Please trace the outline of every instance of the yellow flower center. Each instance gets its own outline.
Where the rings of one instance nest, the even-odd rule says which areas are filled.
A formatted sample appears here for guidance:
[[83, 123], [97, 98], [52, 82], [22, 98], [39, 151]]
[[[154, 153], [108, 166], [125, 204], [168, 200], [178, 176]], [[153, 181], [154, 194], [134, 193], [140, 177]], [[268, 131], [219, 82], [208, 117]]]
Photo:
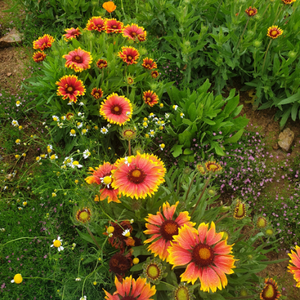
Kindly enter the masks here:
[[54, 247], [58, 248], [59, 247], [61, 246], [61, 241], [59, 240], [55, 240], [53, 243]]
[[117, 25], [113, 25], [112, 28], [117, 29]]
[[108, 234], [109, 233], [113, 233], [115, 229], [113, 226], [109, 226], [107, 229]]
[[175, 300], [188, 300], [190, 299], [188, 289], [186, 287], [182, 286], [178, 288], [175, 293]]
[[274, 294], [274, 290], [272, 285], [268, 284], [265, 289], [264, 294], [264, 296], [268, 299], [273, 299]]
[[126, 130], [124, 133], [125, 136], [128, 137], [129, 137], [133, 136], [135, 132], [131, 130]]
[[150, 102], [152, 100], [150, 99], [152, 98], [148, 97], [145, 99]]
[[121, 109], [117, 106], [116, 106], [113, 108], [115, 112], [117, 112]]
[[210, 258], [211, 254], [209, 249], [205, 248], [200, 248], [199, 253], [199, 257], [202, 259], [206, 260]]
[[20, 284], [23, 280], [22, 276], [20, 275], [22, 274], [16, 274], [14, 277], [14, 281], [16, 284]]
[[272, 30], [271, 33], [272, 36], [276, 36], [277, 35], [277, 31], [276, 30]]
[[89, 217], [89, 216], [88, 212], [84, 211], [82, 212], [81, 212], [79, 217], [81, 221], [86, 221]]
[[72, 87], [68, 87], [67, 90], [68, 92], [72, 92], [73, 90], [73, 88]]
[[105, 176], [103, 179], [103, 183], [107, 185], [111, 183], [112, 182], [112, 178], [109, 176]]
[[127, 55], [128, 60], [132, 60], [133, 58], [133, 57], [129, 55], [128, 57]]
[[101, 63], [99, 65], [100, 68], [104, 67], [104, 65], [105, 64]]
[[268, 229], [267, 231], [266, 229], [266, 234], [270, 236], [273, 235], [273, 230], [272, 229]]
[[257, 226], [259, 228], [265, 228], [267, 224], [267, 222], [264, 218], [260, 217], [259, 219], [258, 217]]
[[160, 273], [160, 271], [158, 267], [154, 264], [150, 264], [147, 270], [147, 275], [152, 279], [157, 279], [155, 278], [159, 277]]
[[141, 171], [136, 169], [137, 170], [134, 170], [131, 174], [132, 176], [137, 178], [141, 176], [142, 172], [141, 174]]
[[71, 131], [72, 134], [75, 134], [75, 130], [73, 128]]
[[77, 56], [74, 57], [75, 60], [79, 62], [81, 61], [81, 57], [77, 55]]

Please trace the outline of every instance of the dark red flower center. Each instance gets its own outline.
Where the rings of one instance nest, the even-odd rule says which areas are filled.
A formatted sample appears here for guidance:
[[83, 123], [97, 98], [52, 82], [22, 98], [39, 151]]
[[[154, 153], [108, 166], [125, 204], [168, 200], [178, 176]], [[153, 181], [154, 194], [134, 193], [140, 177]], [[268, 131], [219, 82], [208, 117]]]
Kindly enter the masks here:
[[211, 247], [205, 244], [201, 244], [201, 243], [194, 248], [192, 254], [192, 258], [194, 262], [197, 266], [204, 267], [212, 264], [214, 257], [214, 253]]
[[111, 112], [112, 113], [116, 115], [121, 115], [123, 110], [122, 107], [118, 106], [120, 105], [116, 105], [112, 107]]
[[76, 55], [75, 57], [74, 55], [73, 61], [78, 62], [76, 63], [81, 63], [82, 62], [82, 58], [78, 55]]
[[147, 97], [146, 99], [149, 103], [151, 101], [151, 97]]
[[142, 183], [145, 180], [146, 176], [146, 174], [140, 169], [136, 168], [132, 170], [131, 170], [128, 175], [128, 180], [136, 184]]
[[95, 25], [100, 29], [104, 26], [101, 24], [97, 24], [99, 25]]
[[134, 37], [137, 35], [136, 32], [133, 32], [130, 34]]
[[168, 241], [172, 241], [174, 235], [178, 235], [178, 229], [179, 227], [177, 223], [173, 220], [167, 220], [163, 222], [160, 227], [160, 232], [163, 238]]
[[131, 61], [133, 58], [133, 57], [129, 55], [128, 54], [127, 59]]
[[121, 299], [123, 300], [136, 300], [136, 298], [132, 296], [126, 296]]
[[72, 92], [74, 91], [73, 87], [69, 86], [67, 86], [67, 91], [71, 93]]
[[117, 29], [118, 28], [117, 25], [112, 25], [113, 30], [114, 29]]

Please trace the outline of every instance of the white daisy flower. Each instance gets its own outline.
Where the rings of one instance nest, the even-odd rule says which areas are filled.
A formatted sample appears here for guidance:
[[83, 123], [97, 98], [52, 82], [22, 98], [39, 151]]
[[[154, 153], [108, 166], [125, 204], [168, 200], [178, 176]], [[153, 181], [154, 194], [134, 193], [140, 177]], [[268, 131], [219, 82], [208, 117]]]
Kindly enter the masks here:
[[81, 281], [81, 277], [80, 279], [79, 277], [74, 280], [76, 281]]
[[155, 132], [154, 130], [150, 130], [149, 134], [152, 138], [153, 136], [154, 138]]
[[112, 180], [111, 176], [112, 178], [111, 174], [110, 176], [107, 176], [100, 178], [102, 184], [103, 182], [104, 186], [105, 184], [107, 188], [110, 188], [110, 185], [112, 181]]
[[88, 297], [84, 296], [79, 299], [80, 300], [87, 300], [87, 298]]
[[68, 166], [72, 166], [73, 160], [73, 158], [66, 157], [63, 162], [63, 164]]
[[87, 148], [83, 153], [84, 160], [85, 159], [87, 159], [91, 154], [89, 150]]
[[54, 121], [59, 122], [59, 117], [54, 115], [52, 117]]
[[108, 129], [106, 127], [102, 127], [101, 130], [102, 135], [103, 134], [107, 134], [108, 133]]
[[50, 247], [56, 247], [58, 251], [60, 251], [64, 250], [64, 247], [62, 245], [62, 240], [59, 236], [56, 240], [54, 238], [53, 243]]
[[167, 113], [165, 113], [165, 118], [168, 119], [170, 115]]
[[83, 129], [81, 133], [83, 134], [81, 135], [86, 135], [86, 134], [88, 131], [88, 129]]
[[130, 164], [132, 160], [131, 158], [126, 156], [125, 159], [125, 165], [130, 166]]
[[178, 105], [173, 105], [173, 109], [176, 111], [178, 107]]
[[83, 123], [81, 122], [77, 122], [77, 128], [80, 129], [83, 125]]
[[71, 165], [72, 168], [78, 167], [76, 168], [82, 168], [82, 167], [81, 163], [80, 165], [78, 161], [73, 161]]
[[130, 229], [127, 229], [123, 231], [122, 235], [126, 237], [129, 237], [130, 235]]
[[84, 106], [84, 103], [82, 102], [79, 103], [80, 106]]
[[16, 105], [18, 108], [21, 104], [21, 102], [19, 101], [18, 102], [17, 100]]
[[76, 136], [76, 131], [73, 129], [71, 129], [70, 134], [70, 136]]
[[13, 120], [11, 124], [15, 127], [19, 126], [19, 124], [17, 120]]
[[184, 113], [180, 113], [180, 117], [183, 118], [184, 117]]

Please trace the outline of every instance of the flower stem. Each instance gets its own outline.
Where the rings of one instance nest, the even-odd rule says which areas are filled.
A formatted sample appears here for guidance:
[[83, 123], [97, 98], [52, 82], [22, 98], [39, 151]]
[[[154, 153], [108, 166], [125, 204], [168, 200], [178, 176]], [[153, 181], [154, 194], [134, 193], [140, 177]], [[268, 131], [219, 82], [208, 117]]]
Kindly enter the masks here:
[[271, 39], [268, 45], [267, 49], [265, 53], [263, 64], [261, 74], [263, 74], [265, 64], [268, 51], [272, 41], [272, 39]]
[[196, 209], [199, 204], [202, 197], [210, 181], [211, 177], [211, 175], [209, 175], [209, 176], [202, 191], [196, 204], [191, 214], [191, 218], [194, 213]]
[[233, 54], [233, 56], [236, 52], [239, 46], [243, 36], [245, 32], [249, 22], [250, 18], [249, 16], [248, 19], [246, 23], [243, 31], [241, 35], [238, 43]]
[[131, 156], [131, 143], [129, 138], [128, 140], [128, 148], [129, 156]]
[[86, 227], [88, 232], [95, 243], [97, 247], [101, 250], [101, 248], [97, 242], [94, 236], [90, 230], [88, 226]]
[[231, 214], [229, 213], [228, 213], [224, 215], [215, 222], [216, 225], [218, 223], [225, 218]]
[[187, 192], [184, 203], [186, 203], [186, 201], [188, 197], [188, 195], [189, 193], [194, 180], [197, 174], [195, 174], [192, 179], [188, 189]]
[[50, 278], [38, 277], [37, 277], [23, 277], [23, 279], [36, 279], [49, 280], [61, 283], [63, 282]]
[[211, 24], [211, 28], [213, 28], [214, 22], [216, 18], [219, 11], [220, 7], [222, 3], [222, 0], [220, 0], [219, 5], [217, 9], [216, 13], [213, 20]]

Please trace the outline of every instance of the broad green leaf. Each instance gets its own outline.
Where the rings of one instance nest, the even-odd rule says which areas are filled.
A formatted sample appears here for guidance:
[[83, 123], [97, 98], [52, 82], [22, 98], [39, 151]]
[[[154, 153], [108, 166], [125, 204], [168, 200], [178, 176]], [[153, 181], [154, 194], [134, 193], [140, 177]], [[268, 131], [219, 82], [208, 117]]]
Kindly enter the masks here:
[[170, 149], [172, 150], [170, 150], [173, 156], [173, 157], [177, 157], [182, 154], [182, 149], [183, 145], [175, 145]]

